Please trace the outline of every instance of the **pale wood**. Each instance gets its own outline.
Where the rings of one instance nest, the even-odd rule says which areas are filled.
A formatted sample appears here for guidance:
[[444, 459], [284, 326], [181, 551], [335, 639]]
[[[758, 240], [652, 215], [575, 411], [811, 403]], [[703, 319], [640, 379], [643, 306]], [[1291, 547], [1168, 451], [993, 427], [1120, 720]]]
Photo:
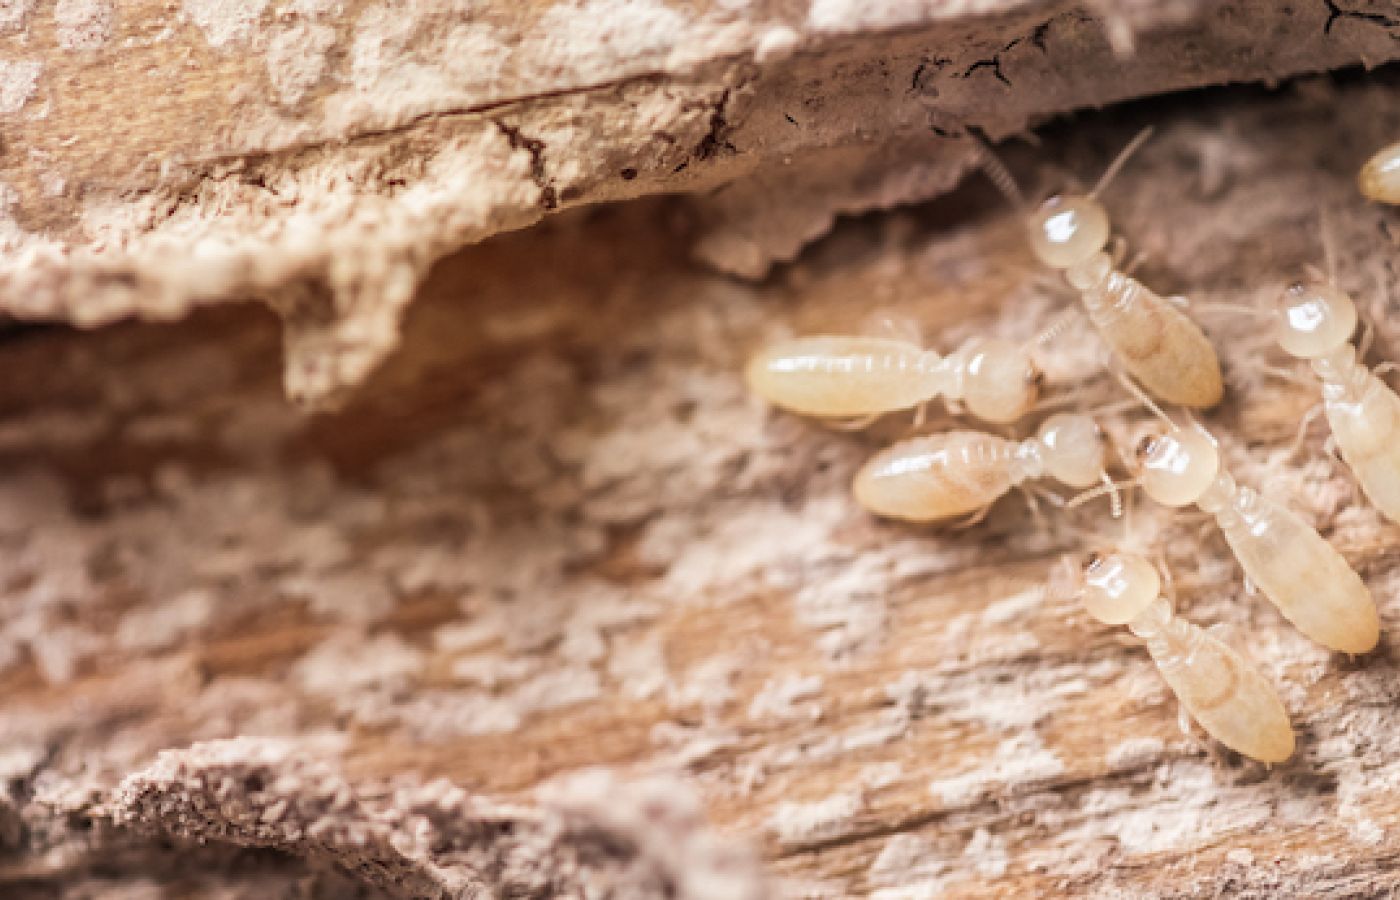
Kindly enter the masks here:
[[949, 189], [974, 158], [968, 128], [1002, 138], [1051, 115], [1184, 88], [1383, 63], [1397, 55], [1386, 0], [1347, 5], [1256, 0], [1224, 5], [1204, 0], [1101, 0], [1084, 8], [1057, 0], [926, 3], [907, 0], [666, 4], [658, 0], [572, 0], [558, 3], [331, 0], [133, 2], [8, 0], [0, 17], [0, 313], [90, 326], [132, 316], [175, 319], [196, 305], [253, 297], [271, 303], [287, 325], [285, 385], [293, 399], [323, 408], [343, 400], [394, 348], [402, 315], [431, 263], [449, 251], [569, 208], [660, 193], [698, 193], [694, 212], [706, 225], [692, 251], [718, 269], [757, 277], [829, 229], [835, 216], [929, 198]]
[[[956, 533], [878, 523], [855, 508], [848, 480], [867, 455], [909, 428], [895, 416], [865, 434], [837, 433], [764, 408], [743, 392], [742, 362], [775, 334], [863, 328], [874, 314], [913, 315], [939, 350], [978, 332], [1030, 337], [1070, 298], [1043, 281], [1003, 200], [976, 179], [936, 203], [841, 223], [828, 238], [756, 285], [694, 267], [695, 207], [669, 198], [580, 211], [457, 252], [436, 266], [408, 309], [402, 344], [338, 413], [301, 414], [283, 398], [280, 323], [259, 304], [204, 309], [176, 323], [9, 329], [0, 349], [0, 894], [7, 896], [496, 896], [1065, 896], [1371, 896], [1390, 889], [1399, 816], [1396, 707], [1397, 527], [1381, 522], [1310, 432], [1297, 459], [1285, 452], [1316, 391], [1264, 373], [1287, 363], [1250, 318], [1201, 313], [1227, 367], [1227, 405], [1208, 416], [1237, 478], [1286, 498], [1344, 552], [1374, 589], [1384, 625], [1380, 650], [1356, 662], [1326, 654], [1297, 635], [1263, 600], [1246, 598], [1222, 541], [1198, 521], [1134, 505], [1135, 535], [1172, 565], [1183, 612], [1202, 625], [1225, 623], [1282, 695], [1300, 735], [1297, 758], [1268, 772], [1186, 738], [1142, 648], [1041, 591], [1058, 554], [1118, 535], [1100, 503], [1070, 519], [1042, 504], [1040, 521], [1012, 496], [980, 527]], [[1117, 226], [1147, 258], [1138, 275], [1165, 294], [1188, 293], [1197, 304], [1258, 302], [1321, 256], [1317, 210], [1329, 210], [1343, 282], [1378, 328], [1376, 358], [1394, 358], [1395, 214], [1360, 200], [1355, 167], [1400, 130], [1394, 73], [1328, 81], [1191, 94], [1054, 125], [1039, 148], [1008, 148], [1008, 164], [1031, 186], [1092, 178], [1144, 123], [1160, 131], [1104, 198]], [[1049, 380], [1088, 407], [1120, 400], [1089, 332], [1072, 328], [1046, 349]], [[1111, 435], [1125, 444], [1134, 412], [1109, 416]]]

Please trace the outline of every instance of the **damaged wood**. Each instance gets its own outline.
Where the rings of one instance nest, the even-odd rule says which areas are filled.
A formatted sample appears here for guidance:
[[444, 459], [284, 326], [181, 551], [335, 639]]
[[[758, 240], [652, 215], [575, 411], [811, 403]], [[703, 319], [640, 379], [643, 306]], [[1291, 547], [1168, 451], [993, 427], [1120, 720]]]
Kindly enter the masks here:
[[[1052, 0], [1008, 0], [964, 10], [900, 1], [670, 5], [658, 1], [582, 0], [557, 3], [319, 2], [224, 4], [185, 0], [173, 18], [163, 3], [66, 0], [56, 6], [24, 0], [10, 5], [0, 30], [4, 156], [0, 160], [0, 311], [16, 317], [97, 325], [128, 317], [175, 319], [198, 305], [256, 298], [280, 306], [282, 293], [312, 283], [332, 295], [333, 319], [310, 330], [288, 325], [285, 376], [289, 397], [322, 409], [343, 402], [396, 345], [405, 308], [433, 261], [458, 248], [569, 208], [658, 194], [694, 194], [694, 212], [707, 226], [693, 245], [698, 258], [723, 271], [757, 278], [829, 229], [835, 217], [929, 198], [952, 188], [969, 163], [968, 128], [1004, 138], [1057, 114], [1178, 89], [1383, 63], [1397, 52], [1387, 3], [1113, 1], [1081, 7]], [[83, 27], [61, 23], [81, 9]]]

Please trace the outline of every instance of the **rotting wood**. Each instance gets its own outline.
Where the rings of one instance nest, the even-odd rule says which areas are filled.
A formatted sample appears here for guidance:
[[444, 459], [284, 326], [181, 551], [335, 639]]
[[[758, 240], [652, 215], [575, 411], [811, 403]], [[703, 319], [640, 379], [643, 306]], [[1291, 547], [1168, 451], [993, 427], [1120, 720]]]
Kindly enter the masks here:
[[[839, 434], [763, 408], [744, 393], [739, 372], [748, 351], [776, 333], [854, 328], [874, 311], [913, 314], [945, 349], [973, 332], [1027, 337], [1071, 298], [1041, 286], [1015, 217], [986, 185], [972, 183], [937, 204], [848, 223], [765, 283], [745, 285], [688, 265], [689, 239], [669, 199], [570, 213], [549, 226], [490, 240], [440, 263], [410, 310], [402, 347], [341, 412], [304, 418], [283, 401], [277, 378], [277, 323], [256, 305], [207, 310], [179, 323], [13, 331], [0, 346], [0, 540], [6, 559], [0, 639], [4, 686], [0, 882], [8, 897], [70, 889], [98, 897], [144, 889], [259, 897], [300, 883], [328, 897], [369, 890], [553, 885], [563, 870], [618, 889], [694, 877], [690, 897], [759, 877], [736, 844], [757, 848], [778, 895], [991, 896], [1355, 896], [1389, 888], [1400, 812], [1394, 627], [1400, 620], [1399, 532], [1368, 509], [1313, 435], [1296, 461], [1281, 455], [1314, 392], [1266, 377], [1257, 364], [1281, 362], [1246, 318], [1207, 318], [1230, 380], [1227, 404], [1209, 419], [1239, 480], [1277, 492], [1320, 526], [1372, 584], [1386, 628], [1380, 651], [1354, 662], [1324, 654], [1243, 589], [1224, 546], [1189, 520], [1136, 509], [1139, 528], [1158, 527], [1192, 620], [1228, 623], [1281, 693], [1299, 731], [1298, 757], [1272, 772], [1208, 754], [1176, 731], [1174, 710], [1142, 651], [1039, 592], [1056, 554], [1082, 539], [1038, 526], [1010, 499], [981, 527], [953, 535], [874, 522], [849, 499], [849, 476], [872, 449], [908, 426], [892, 417], [869, 435]], [[1342, 281], [1380, 326], [1380, 353], [1394, 359], [1394, 212], [1365, 204], [1354, 191], [1355, 166], [1400, 127], [1393, 72], [1334, 86], [1325, 78], [1272, 93], [1242, 88], [1150, 103], [1052, 128], [1041, 148], [1008, 153], [1019, 174], [1091, 176], [1147, 120], [1160, 132], [1104, 198], [1155, 287], [1210, 301], [1252, 302], [1318, 259], [1317, 209], [1334, 211]], [[453, 856], [428, 808], [443, 797], [554, 834], [582, 785], [581, 840], [472, 844], [497, 861], [548, 844], [528, 871]], [[1110, 391], [1087, 330], [1065, 333], [1044, 359], [1052, 386], [1088, 383], [1087, 403]], [[294, 796], [309, 772], [368, 809], [303, 836]], [[697, 791], [710, 830], [679, 797], [609, 787], [660, 776]], [[361, 820], [375, 833], [357, 850], [338, 835]], [[200, 787], [235, 772], [216, 809]], [[200, 856], [159, 836], [213, 840]], [[651, 815], [678, 825], [647, 845]], [[1093, 506], [1076, 522], [1113, 532]], [[573, 780], [599, 765], [617, 782]]]

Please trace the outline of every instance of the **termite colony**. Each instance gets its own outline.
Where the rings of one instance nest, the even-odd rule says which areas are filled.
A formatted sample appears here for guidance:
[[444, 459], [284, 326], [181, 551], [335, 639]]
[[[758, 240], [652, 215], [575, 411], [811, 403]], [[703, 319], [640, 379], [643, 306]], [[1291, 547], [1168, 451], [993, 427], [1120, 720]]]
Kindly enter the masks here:
[[[1122, 242], [1111, 242], [1110, 217], [1098, 197], [1149, 133], [1143, 132], [1118, 156], [1089, 193], [1055, 195], [1031, 209], [1011, 176], [990, 151], [984, 154], [985, 171], [1021, 212], [1031, 252], [1040, 264], [1062, 275], [1111, 354], [1109, 366], [1127, 391], [1154, 417], [1130, 446], [1117, 447], [1129, 478], [1116, 482], [1109, 473], [1108, 441], [1090, 413], [1053, 413], [1021, 441], [972, 427], [909, 437], [878, 452], [855, 474], [855, 500], [877, 515], [911, 522], [976, 524], [999, 497], [1020, 488], [1037, 511], [1037, 496], [1068, 509], [1107, 493], [1115, 518], [1122, 514], [1120, 490], [1135, 488], [1165, 508], [1195, 507], [1214, 521], [1244, 573], [1246, 591], [1262, 593], [1302, 634], [1331, 650], [1353, 655], [1368, 653], [1379, 641], [1379, 619], [1370, 590], [1341, 554], [1299, 515], [1234, 479], [1224, 466], [1218, 443], [1190, 411], [1214, 408], [1224, 396], [1221, 369], [1214, 347], [1190, 315], [1187, 300], [1160, 297], [1121, 268]], [[1063, 318], [1030, 343], [975, 338], [944, 356], [908, 338], [823, 335], [790, 339], [765, 348], [752, 359], [746, 373], [751, 390], [776, 407], [860, 428], [886, 413], [917, 408], [916, 430], [932, 400], [1003, 430], [1041, 409], [1042, 376], [1032, 355], [1063, 328]], [[1074, 559], [1066, 555], [1047, 580], [1049, 591], [1078, 601], [1100, 623], [1125, 626], [1142, 641], [1187, 715], [1222, 745], [1267, 764], [1287, 760], [1294, 751], [1293, 727], [1273, 685], [1242, 656], [1210, 631], [1175, 617], [1171, 574], [1159, 553], [1158, 560], [1117, 544]], [[1314, 272], [1279, 295], [1272, 309], [1236, 308], [1261, 320], [1285, 354], [1309, 362], [1320, 386], [1331, 441], [1370, 502], [1389, 519], [1400, 523], [1400, 396], [1359, 360], [1365, 353], [1350, 342], [1359, 320], [1353, 300], [1320, 272]], [[1359, 187], [1370, 200], [1400, 205], [1400, 143], [1379, 152], [1360, 170]], [[1046, 477], [1082, 492], [1068, 502], [1034, 483]], [[1174, 418], [1158, 402], [1184, 408]]]

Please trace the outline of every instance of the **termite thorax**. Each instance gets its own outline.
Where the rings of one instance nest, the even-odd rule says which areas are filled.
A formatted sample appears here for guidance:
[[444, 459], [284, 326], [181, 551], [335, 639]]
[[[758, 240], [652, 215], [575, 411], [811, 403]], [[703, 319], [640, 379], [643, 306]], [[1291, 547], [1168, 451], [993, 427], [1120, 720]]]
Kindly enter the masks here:
[[1015, 465], [1015, 475], [1017, 481], [1036, 479], [1043, 477], [1046, 472], [1046, 457], [1047, 447], [1037, 438], [1028, 438], [1015, 445], [1012, 455]]
[[1166, 629], [1173, 619], [1173, 613], [1170, 603], [1160, 595], [1127, 624], [1132, 633], [1147, 642], [1151, 647], [1152, 642], [1163, 639]]
[[1220, 471], [1206, 489], [1196, 501], [1197, 506], [1208, 514], [1219, 517], [1231, 509], [1240, 491], [1234, 479], [1228, 472]]
[[1352, 399], [1357, 398], [1365, 385], [1367, 372], [1364, 367], [1358, 364], [1356, 348], [1348, 343], [1340, 346], [1326, 355], [1310, 360], [1311, 365], [1315, 373], [1324, 384], [1324, 390], [1329, 399], [1346, 399], [1350, 394]]
[[1100, 286], [1114, 272], [1111, 258], [1108, 254], [1100, 251], [1082, 261], [1071, 266], [1064, 270], [1065, 278], [1070, 285], [1081, 292], [1088, 292]]

